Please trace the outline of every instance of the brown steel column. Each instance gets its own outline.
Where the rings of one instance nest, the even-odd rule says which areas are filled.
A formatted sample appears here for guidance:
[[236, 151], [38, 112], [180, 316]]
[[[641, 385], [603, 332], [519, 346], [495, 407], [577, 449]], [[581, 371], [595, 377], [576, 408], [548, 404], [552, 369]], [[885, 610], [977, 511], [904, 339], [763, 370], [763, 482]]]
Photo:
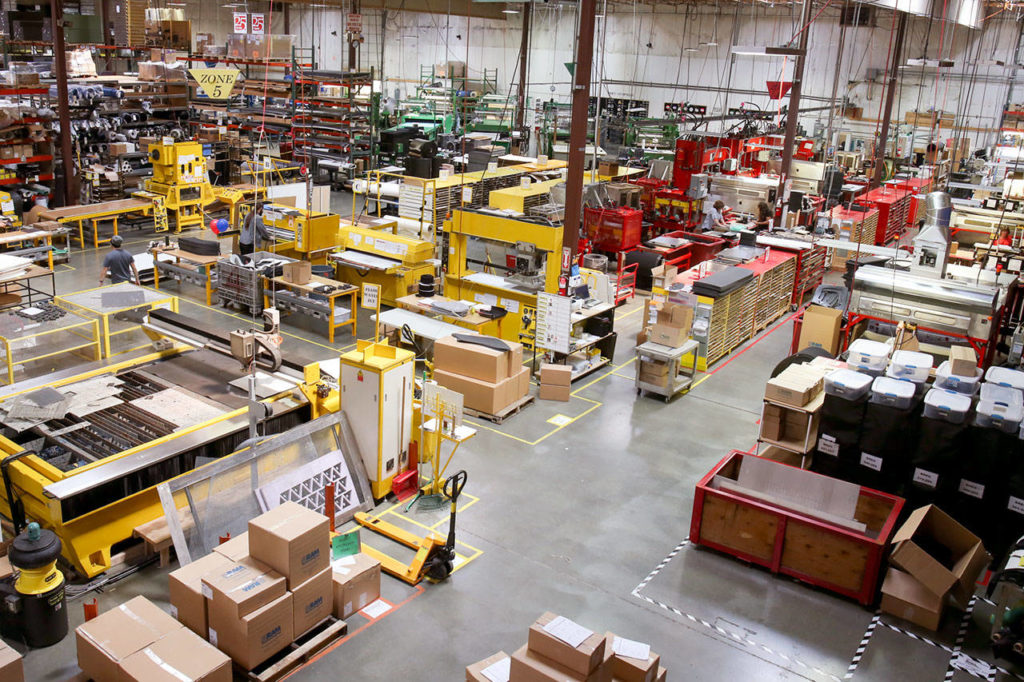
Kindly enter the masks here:
[[879, 135], [874, 153], [874, 162], [870, 187], [874, 188], [880, 186], [889, 134], [891, 116], [895, 98], [898, 70], [904, 43], [907, 23], [907, 13], [899, 12], [896, 36], [893, 43], [893, 52], [890, 60], [891, 66], [884, 107], [881, 117], [881, 123]]
[[53, 59], [54, 74], [56, 81], [58, 97], [57, 107], [60, 132], [61, 157], [64, 179], [64, 205], [78, 204], [78, 183], [74, 171], [74, 158], [72, 153], [68, 87], [67, 78], [65, 39], [63, 23], [63, 0], [50, 0], [52, 28], [52, 38], [54, 42]]
[[782, 153], [781, 174], [781, 179], [784, 184], [790, 174], [798, 120], [802, 82], [810, 29], [811, 11], [814, 0], [803, 0], [800, 22], [801, 29], [797, 46], [801, 53], [796, 56], [786, 121], [785, 134]]
[[568, 170], [563, 238], [563, 244], [574, 256], [577, 250], [582, 213], [582, 199], [590, 89], [590, 82], [593, 58], [596, 0], [580, 0], [580, 17], [573, 82], [568, 163]]
[[525, 122], [526, 90], [528, 63], [528, 51], [532, 10], [532, 2], [524, 2], [522, 6], [522, 31], [519, 58], [519, 78], [515, 124], [517, 130], [522, 130]]
[[282, 3], [283, 5], [283, 34], [290, 34], [290, 2], [286, 1]]

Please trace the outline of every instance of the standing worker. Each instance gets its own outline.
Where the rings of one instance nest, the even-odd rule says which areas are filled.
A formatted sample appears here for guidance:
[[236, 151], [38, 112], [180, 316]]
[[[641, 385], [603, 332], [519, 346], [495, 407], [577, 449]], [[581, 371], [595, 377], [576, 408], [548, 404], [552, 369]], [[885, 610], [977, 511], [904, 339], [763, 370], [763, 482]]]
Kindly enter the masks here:
[[701, 228], [701, 232], [719, 229], [724, 230], [728, 230], [728, 225], [725, 221], [723, 213], [725, 206], [724, 201], [718, 199], [706, 213]]
[[262, 217], [264, 205], [259, 203], [254, 210], [245, 217], [239, 237], [239, 253], [242, 255], [252, 254], [256, 249], [256, 239], [259, 239], [261, 249], [263, 241], [268, 240], [270, 235], [264, 224]]
[[133, 282], [140, 285], [138, 272], [132, 254], [123, 249], [123, 238], [119, 235], [115, 235], [110, 238], [110, 243], [113, 248], [104, 258], [100, 278], [100, 285], [105, 284], [108, 273], [113, 284], [118, 284], [124, 282]]

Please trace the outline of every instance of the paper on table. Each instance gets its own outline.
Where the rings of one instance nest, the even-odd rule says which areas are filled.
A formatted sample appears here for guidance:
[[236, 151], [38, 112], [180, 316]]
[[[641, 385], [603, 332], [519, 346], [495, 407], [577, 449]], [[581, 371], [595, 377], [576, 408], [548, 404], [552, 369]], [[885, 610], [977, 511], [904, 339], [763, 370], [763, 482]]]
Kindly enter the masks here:
[[650, 655], [650, 645], [616, 636], [613, 641], [613, 652], [619, 656], [647, 661]]
[[594, 633], [590, 630], [562, 616], [558, 616], [543, 627], [544, 631], [568, 644], [574, 648], [578, 647], [584, 641]]
[[361, 613], [367, 617], [373, 619], [375, 619], [381, 616], [385, 613], [391, 610], [392, 606], [382, 600], [378, 599], [362, 609]]
[[510, 676], [510, 666], [511, 658], [507, 656], [484, 669], [480, 673], [492, 682], [509, 682]]

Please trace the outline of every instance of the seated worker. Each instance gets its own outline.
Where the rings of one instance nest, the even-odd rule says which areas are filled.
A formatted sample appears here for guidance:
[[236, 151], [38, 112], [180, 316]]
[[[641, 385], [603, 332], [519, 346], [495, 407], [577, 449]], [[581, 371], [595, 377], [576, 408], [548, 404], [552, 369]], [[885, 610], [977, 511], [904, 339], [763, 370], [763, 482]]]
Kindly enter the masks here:
[[1000, 230], [999, 237], [995, 240], [994, 244], [998, 246], [1013, 246], [1013, 241], [1008, 228], [1003, 228]]
[[253, 212], [252, 210], [245, 218], [239, 236], [238, 243], [240, 255], [248, 255], [253, 253], [256, 249], [256, 242], [257, 238], [261, 249], [263, 241], [269, 240], [270, 234], [264, 224], [262, 216], [264, 209], [264, 204], [258, 204]]
[[724, 218], [723, 211], [725, 207], [724, 201], [718, 200], [707, 210], [699, 231], [704, 232], [712, 230], [728, 230], [728, 225]]
[[754, 223], [752, 227], [753, 231], [770, 231], [772, 226], [773, 216], [767, 203], [763, 201], [758, 203], [757, 211], [757, 215]]

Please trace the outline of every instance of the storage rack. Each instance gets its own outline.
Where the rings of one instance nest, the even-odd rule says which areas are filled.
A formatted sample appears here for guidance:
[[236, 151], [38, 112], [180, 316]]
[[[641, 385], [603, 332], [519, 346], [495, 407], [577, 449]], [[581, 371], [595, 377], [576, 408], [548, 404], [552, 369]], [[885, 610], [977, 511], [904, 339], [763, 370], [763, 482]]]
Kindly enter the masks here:
[[875, 207], [865, 211], [852, 210], [841, 206], [835, 206], [830, 211], [830, 222], [838, 237], [852, 242], [866, 244], [875, 244], [879, 221], [879, 212]]
[[907, 225], [912, 193], [907, 190], [883, 186], [874, 189], [858, 198], [857, 202], [863, 205], [872, 206], [878, 210], [878, 218], [874, 245], [884, 245], [898, 239]]
[[[295, 79], [296, 93], [294, 101], [295, 111], [292, 126], [294, 141], [293, 160], [300, 159], [315, 166], [319, 159], [329, 159], [351, 165], [350, 177], [355, 173], [376, 167], [377, 145], [377, 122], [380, 98], [373, 90], [375, 73], [372, 68], [369, 72], [311, 70], [298, 72]], [[342, 89], [342, 97], [329, 97], [319, 94], [323, 86], [333, 86]]]

